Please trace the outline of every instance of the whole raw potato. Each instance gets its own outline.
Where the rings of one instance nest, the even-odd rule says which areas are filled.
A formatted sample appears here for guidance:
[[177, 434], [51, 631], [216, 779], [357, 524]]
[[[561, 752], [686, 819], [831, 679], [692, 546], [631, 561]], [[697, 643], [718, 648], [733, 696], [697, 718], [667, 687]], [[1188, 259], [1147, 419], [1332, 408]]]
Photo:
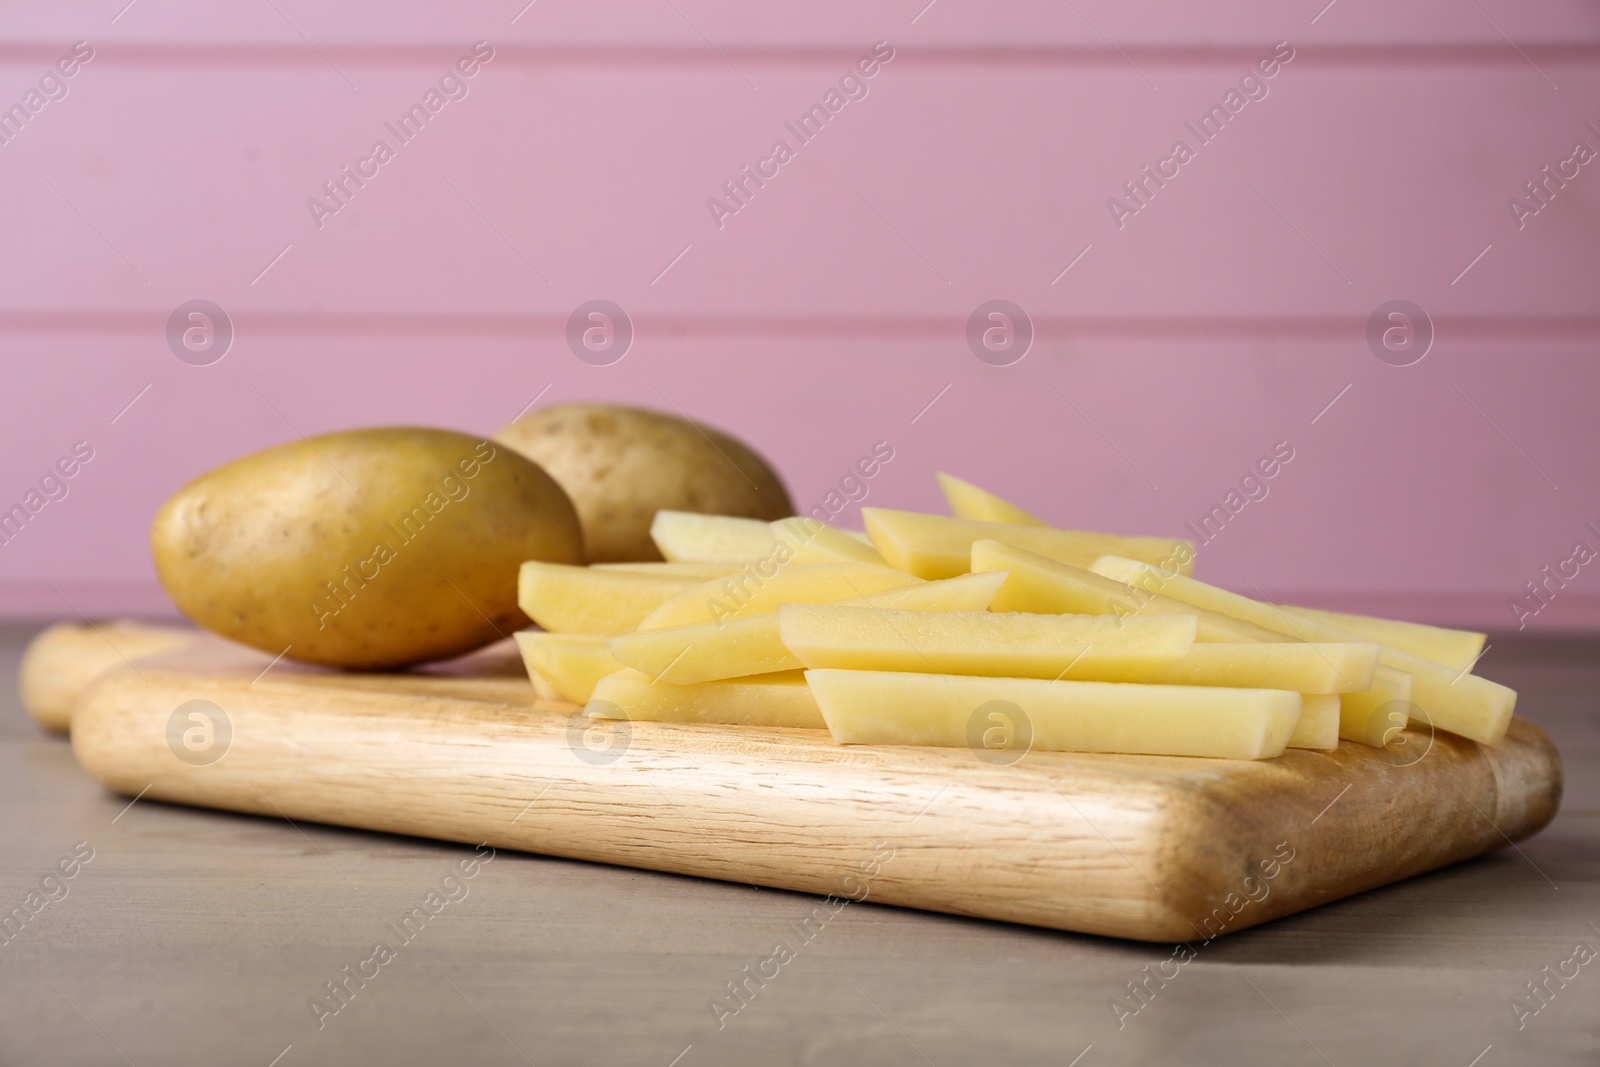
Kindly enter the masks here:
[[764, 459], [743, 443], [722, 432], [684, 419], [645, 409], [599, 404], [573, 404], [537, 410], [500, 429], [493, 437], [542, 465], [572, 498], [582, 524], [588, 560], [594, 563], [660, 560], [661, 556], [648, 535], [656, 510], [665, 509], [773, 520], [793, 515], [793, 506], [781, 479]]
[[162, 506], [151, 528], [152, 553], [160, 580], [175, 604], [195, 622], [223, 636], [289, 659], [359, 669], [392, 668], [466, 653], [529, 624], [516, 603], [518, 569], [523, 561], [582, 562], [581, 532], [573, 506], [561, 489], [539, 466], [514, 451], [462, 433], [403, 426], [335, 432], [272, 447], [226, 464], [188, 483]]

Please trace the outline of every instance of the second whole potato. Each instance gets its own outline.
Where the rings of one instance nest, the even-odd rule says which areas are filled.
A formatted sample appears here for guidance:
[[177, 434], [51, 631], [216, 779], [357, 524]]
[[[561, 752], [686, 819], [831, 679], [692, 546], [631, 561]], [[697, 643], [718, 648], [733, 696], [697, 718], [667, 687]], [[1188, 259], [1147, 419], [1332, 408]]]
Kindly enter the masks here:
[[663, 558], [650, 538], [650, 526], [658, 509], [735, 516], [771, 521], [793, 515], [792, 500], [775, 470], [748, 445], [719, 430], [664, 413], [626, 406], [580, 403], [539, 409], [500, 429], [493, 438], [522, 453], [547, 470], [572, 499], [582, 523], [587, 554], [590, 563], [652, 561]]

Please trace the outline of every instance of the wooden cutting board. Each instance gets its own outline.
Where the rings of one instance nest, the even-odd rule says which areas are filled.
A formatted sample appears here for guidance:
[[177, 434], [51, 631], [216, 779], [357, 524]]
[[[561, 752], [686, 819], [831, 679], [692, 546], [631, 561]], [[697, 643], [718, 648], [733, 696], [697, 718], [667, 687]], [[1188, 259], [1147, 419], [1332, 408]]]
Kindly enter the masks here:
[[[1478, 855], [1535, 833], [1552, 820], [1562, 791], [1559, 757], [1542, 730], [1519, 718], [1497, 750], [1453, 736], [1410, 732], [1383, 751], [1346, 743], [1332, 753], [1296, 751], [1266, 762], [1030, 752], [1014, 765], [993, 765], [967, 749], [841, 746], [819, 731], [640, 723], [591, 726], [568, 705], [537, 701], [514, 653], [504, 645], [446, 669], [406, 674], [344, 674], [294, 666], [207, 637], [178, 650], [122, 663], [87, 684], [71, 714], [72, 745], [81, 764], [95, 779], [124, 794], [262, 815], [423, 836], [1119, 937], [1168, 942], [1205, 940]], [[40, 637], [32, 662], [51, 663], [53, 640], [84, 642], [82, 632], [59, 630]]]

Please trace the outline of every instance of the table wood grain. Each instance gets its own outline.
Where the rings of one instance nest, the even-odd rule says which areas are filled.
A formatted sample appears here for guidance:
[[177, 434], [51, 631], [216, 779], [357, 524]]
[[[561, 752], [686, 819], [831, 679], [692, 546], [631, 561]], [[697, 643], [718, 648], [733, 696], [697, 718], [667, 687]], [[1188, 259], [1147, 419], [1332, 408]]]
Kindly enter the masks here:
[[[465, 846], [137, 801], [105, 792], [79, 771], [66, 743], [29, 723], [15, 699], [15, 664], [34, 627], [0, 630], [0, 911], [24, 911], [0, 937], [0, 1063], [277, 1064], [351, 1063], [850, 1064], [1140, 1063], [1497, 1065], [1594, 1063], [1600, 1056], [1600, 961], [1572, 963], [1576, 946], [1600, 943], [1600, 708], [1600, 639], [1496, 637], [1479, 670], [1522, 691], [1519, 710], [1549, 732], [1565, 758], [1567, 793], [1557, 820], [1540, 836], [1477, 860], [1191, 948], [1129, 943], [860, 903], [828, 908], [806, 895], [501, 851], [486, 862]], [[1545, 1000], [1533, 999], [1524, 983], [1541, 981]]]

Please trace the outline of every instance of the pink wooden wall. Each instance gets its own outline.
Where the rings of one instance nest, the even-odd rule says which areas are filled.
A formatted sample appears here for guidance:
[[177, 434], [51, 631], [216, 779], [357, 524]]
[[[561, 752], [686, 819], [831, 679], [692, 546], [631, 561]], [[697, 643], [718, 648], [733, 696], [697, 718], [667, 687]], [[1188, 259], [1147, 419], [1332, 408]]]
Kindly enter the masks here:
[[[490, 431], [529, 403], [598, 398], [680, 409], [747, 437], [785, 470], [798, 503], [813, 504], [878, 439], [896, 448], [868, 502], [935, 508], [934, 468], [969, 476], [1064, 524], [1181, 534], [1281, 440], [1296, 458], [1201, 551], [1200, 572], [1242, 590], [1381, 609], [1406, 600], [1428, 617], [1496, 626], [1515, 622], [1507, 601], [1600, 534], [1594, 400], [1600, 393], [1600, 166], [1573, 155], [1577, 141], [1600, 151], [1600, 8], [1580, 1], [1418, 0], [1019, 3], [660, 0], [416, 3], [37, 0], [0, 8], [0, 107], [39, 105], [0, 135], [0, 506], [20, 501], [52, 463], [86, 440], [95, 455], [0, 553], [0, 613], [29, 615], [165, 609], [147, 559], [144, 528], [164, 495], [206, 467], [301, 432], [402, 421]], [[580, 362], [564, 340], [572, 309], [597, 297], [624, 307], [637, 330], [631, 351], [610, 366]], [[1011, 300], [1033, 319], [1033, 349], [1011, 366], [981, 362], [964, 340], [968, 315], [989, 299]], [[1433, 347], [1409, 367], [1379, 361], [1365, 339], [1369, 315], [1392, 299], [1412, 300], [1432, 317]], [[194, 298], [223, 307], [236, 335], [220, 362], [190, 366], [168, 349], [168, 314]], [[1530, 625], [1600, 625], [1599, 567], [1580, 567]], [[787, 130], [880, 43], [881, 62], [808, 144]], [[782, 139], [794, 156], [720, 224], [706, 203]], [[1208, 144], [1188, 130], [1278, 46], [1280, 62]], [[395, 151], [333, 215], [306, 205], [382, 139]], [[445, 79], [439, 111], [404, 145], [388, 129], [482, 41], [473, 77]], [[1195, 151], [1143, 204], [1123, 192], [1182, 139]], [[94, 56], [59, 81], [46, 75], [81, 40]], [[1541, 209], [1517, 219], [1510, 197]]]

